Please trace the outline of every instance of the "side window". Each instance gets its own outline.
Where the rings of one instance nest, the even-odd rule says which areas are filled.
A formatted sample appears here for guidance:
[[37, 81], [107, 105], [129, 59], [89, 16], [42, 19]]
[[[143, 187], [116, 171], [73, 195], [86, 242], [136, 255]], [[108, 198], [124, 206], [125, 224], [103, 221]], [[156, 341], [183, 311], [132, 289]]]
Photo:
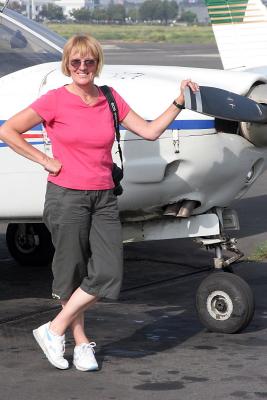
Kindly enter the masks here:
[[23, 26], [17, 25], [13, 22], [6, 19], [0, 15], [0, 77], [24, 68], [43, 63], [55, 61], [59, 61], [61, 58], [61, 53], [57, 50], [53, 48], [32, 33], [23, 28]]

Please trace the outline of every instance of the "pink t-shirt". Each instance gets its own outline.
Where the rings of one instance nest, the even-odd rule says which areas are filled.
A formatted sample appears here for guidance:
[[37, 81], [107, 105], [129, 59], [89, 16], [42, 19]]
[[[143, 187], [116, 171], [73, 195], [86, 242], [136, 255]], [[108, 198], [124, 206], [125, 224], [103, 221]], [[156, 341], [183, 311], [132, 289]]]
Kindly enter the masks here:
[[[90, 106], [84, 103], [80, 97], [71, 93], [64, 86], [57, 89], [51, 90], [31, 104], [30, 107], [38, 113], [43, 118], [45, 127], [47, 134], [51, 141], [53, 156], [62, 163], [62, 168], [58, 176], [54, 177], [49, 175], [48, 180], [58, 185], [68, 188], [80, 190], [102, 190], [114, 188], [112, 177], [112, 158], [111, 151], [115, 137], [113, 117], [106, 99], [99, 87], [99, 96], [96, 104]], [[112, 92], [117, 104], [119, 116], [119, 122], [123, 120], [130, 110], [129, 106], [115, 90], [111, 88]]]

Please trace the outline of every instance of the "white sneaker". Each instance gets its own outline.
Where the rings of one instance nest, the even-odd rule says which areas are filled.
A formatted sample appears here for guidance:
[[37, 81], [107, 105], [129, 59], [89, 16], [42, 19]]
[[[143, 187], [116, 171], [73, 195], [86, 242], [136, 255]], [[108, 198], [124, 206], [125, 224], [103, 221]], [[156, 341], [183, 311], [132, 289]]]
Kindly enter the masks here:
[[34, 336], [34, 337], [46, 356], [50, 363], [57, 368], [62, 369], [67, 369], [69, 366], [68, 360], [64, 359], [63, 357], [65, 350], [65, 335], [61, 336], [53, 334], [49, 329], [50, 323], [49, 322], [32, 331]]
[[95, 342], [91, 342], [89, 343], [84, 343], [80, 345], [76, 346], [75, 345], [74, 352], [73, 363], [76, 368], [77, 369], [81, 371], [90, 371], [97, 370], [98, 368], [98, 364], [95, 358], [94, 352], [95, 354], [94, 348], [97, 344]]

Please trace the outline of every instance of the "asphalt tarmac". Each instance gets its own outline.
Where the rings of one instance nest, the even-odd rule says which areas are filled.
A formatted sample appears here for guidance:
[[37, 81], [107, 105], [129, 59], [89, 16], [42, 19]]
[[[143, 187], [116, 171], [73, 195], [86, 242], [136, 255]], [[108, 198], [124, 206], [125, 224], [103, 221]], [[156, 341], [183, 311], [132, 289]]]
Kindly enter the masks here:
[[218, 52], [216, 44], [204, 45], [196, 45], [192, 44], [182, 45], [151, 43], [113, 43], [103, 43], [105, 62], [106, 64], [147, 65], [178, 66], [187, 67], [210, 68], [215, 69], [222, 68], [222, 64]]
[[[235, 272], [246, 280], [252, 288], [256, 302], [255, 316], [249, 326], [240, 334], [230, 335], [209, 332], [200, 324], [195, 307], [195, 292], [202, 279], [212, 271], [213, 253], [199, 247], [192, 241], [187, 239], [125, 244], [125, 272], [120, 302], [102, 302], [93, 307], [86, 315], [86, 328], [92, 340], [97, 343], [96, 354], [101, 369], [96, 372], [79, 372], [73, 366], [67, 371], [57, 370], [48, 363], [32, 337], [32, 329], [52, 319], [59, 309], [55, 302], [49, 298], [52, 278], [50, 268], [26, 267], [18, 266], [8, 253], [5, 242], [5, 227], [1, 225], [0, 244], [0, 355], [0, 399], [7, 400], [110, 400], [140, 399], [171, 400], [212, 400], [267, 399], [266, 347], [267, 343], [267, 259], [260, 262], [250, 262], [245, 259], [234, 267]], [[266, 238], [267, 216], [266, 209], [266, 194], [267, 172], [257, 181], [244, 198], [233, 203], [239, 214], [241, 230], [231, 234], [238, 237], [239, 247], [247, 256], [251, 255]], [[72, 362], [73, 340], [67, 333], [66, 356]], [[145, 51], [142, 47], [140, 51], [143, 55], [135, 58], [144, 63]], [[105, 59], [117, 58], [110, 49]], [[206, 59], [196, 56], [194, 60], [200, 60], [201, 67]], [[125, 45], [121, 51], [129, 52], [129, 47]], [[115, 52], [120, 52], [116, 46]]]

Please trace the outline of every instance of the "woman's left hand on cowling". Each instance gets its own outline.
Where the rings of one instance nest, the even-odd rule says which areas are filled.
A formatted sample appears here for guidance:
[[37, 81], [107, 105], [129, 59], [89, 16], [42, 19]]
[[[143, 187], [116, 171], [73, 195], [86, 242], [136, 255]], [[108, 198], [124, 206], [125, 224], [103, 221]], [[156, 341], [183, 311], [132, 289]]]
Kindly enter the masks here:
[[194, 92], [198, 91], [199, 89], [199, 85], [191, 80], [192, 79], [185, 79], [187, 80], [182, 80], [180, 87], [181, 93], [184, 94], [184, 91], [186, 87], [188, 87]]
[[185, 88], [188, 87], [194, 92], [197, 92], [199, 89], [199, 85], [191, 80], [192, 79], [184, 79], [186, 80], [182, 80], [180, 86], [180, 94], [176, 100], [179, 104], [184, 104], [185, 101], [184, 96]]

